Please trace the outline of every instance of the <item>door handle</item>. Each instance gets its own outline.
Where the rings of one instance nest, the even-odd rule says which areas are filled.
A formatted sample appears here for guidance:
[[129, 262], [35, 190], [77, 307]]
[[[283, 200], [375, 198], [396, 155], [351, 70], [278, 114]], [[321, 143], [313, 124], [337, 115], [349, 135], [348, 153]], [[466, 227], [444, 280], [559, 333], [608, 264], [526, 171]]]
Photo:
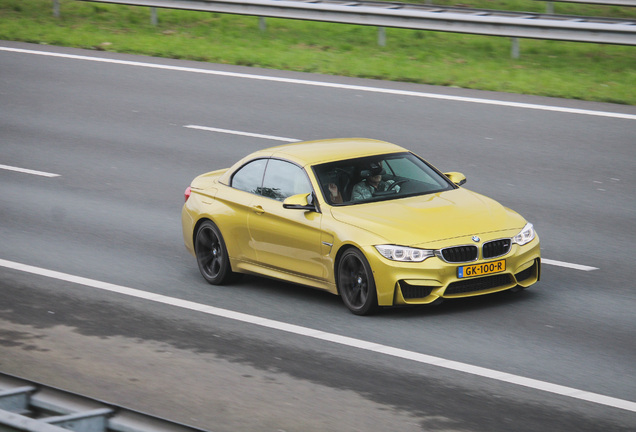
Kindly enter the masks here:
[[259, 215], [263, 214], [266, 211], [260, 205], [256, 205], [252, 207], [253, 212]]

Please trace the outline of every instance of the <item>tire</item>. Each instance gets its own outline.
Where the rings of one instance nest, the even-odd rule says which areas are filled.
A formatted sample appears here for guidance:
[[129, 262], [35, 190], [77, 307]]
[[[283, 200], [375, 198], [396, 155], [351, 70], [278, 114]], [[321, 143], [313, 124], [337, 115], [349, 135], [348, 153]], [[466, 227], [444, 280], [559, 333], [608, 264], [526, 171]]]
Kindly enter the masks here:
[[347, 308], [353, 313], [357, 315], [368, 315], [376, 312], [378, 308], [376, 287], [371, 268], [365, 256], [358, 249], [350, 248], [343, 252], [338, 262], [337, 273], [337, 284], [338, 290], [343, 301]]
[[194, 243], [196, 256], [199, 269], [202, 275], [207, 282], [214, 285], [222, 285], [228, 283], [233, 279], [234, 273], [232, 272], [226, 246], [220, 231], [216, 225], [210, 221], [206, 221], [201, 224], [196, 233]]

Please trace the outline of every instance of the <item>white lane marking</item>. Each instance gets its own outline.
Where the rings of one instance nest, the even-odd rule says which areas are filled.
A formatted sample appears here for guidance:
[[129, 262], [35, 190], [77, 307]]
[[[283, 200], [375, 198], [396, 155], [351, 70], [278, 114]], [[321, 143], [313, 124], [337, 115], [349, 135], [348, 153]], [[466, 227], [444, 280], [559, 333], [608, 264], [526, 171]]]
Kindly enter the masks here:
[[4, 47], [0, 47], [0, 51], [39, 55], [71, 59], [141, 67], [204, 74], [258, 80], [341, 89], [368, 92], [446, 100], [451, 101], [475, 103], [527, 109], [531, 109], [574, 114], [636, 120], [636, 114], [631, 114], [590, 110], [544, 105], [476, 98], [392, 89], [384, 88], [306, 80], [258, 75], [185, 67], [111, 59], [87, 56], [30, 50]]
[[0, 259], [0, 266], [8, 268], [103, 290], [212, 315], [298, 335], [330, 342], [420, 363], [444, 368], [486, 378], [539, 390], [550, 393], [629, 411], [636, 412], [636, 402], [621, 399], [525, 377], [420, 353], [305, 327], [193, 302], [77, 276], [15, 262]]
[[565, 262], [555, 260], [545, 259], [542, 258], [541, 263], [544, 264], [556, 266], [564, 267], [577, 270], [586, 271], [591, 271], [598, 270], [598, 268], [584, 265], [576, 264]]
[[0, 169], [18, 172], [34, 175], [42, 176], [47, 177], [58, 177], [61, 175], [57, 174], [39, 171], [28, 169], [11, 166], [4, 165], [0, 165]]
[[203, 126], [193, 125], [187, 125], [183, 126], [186, 128], [222, 133], [231, 134], [252, 137], [293, 143], [294, 142], [298, 142], [301, 140], [290, 138], [280, 137], [268, 135], [246, 132], [217, 128]]

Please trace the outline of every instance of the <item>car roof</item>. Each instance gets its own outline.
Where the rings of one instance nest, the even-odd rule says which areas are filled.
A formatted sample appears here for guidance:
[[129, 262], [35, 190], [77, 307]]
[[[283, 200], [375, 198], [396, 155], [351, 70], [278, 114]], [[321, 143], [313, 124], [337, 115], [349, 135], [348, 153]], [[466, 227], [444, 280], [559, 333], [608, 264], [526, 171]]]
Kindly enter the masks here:
[[385, 141], [363, 138], [339, 138], [337, 139], [326, 139], [285, 144], [260, 150], [250, 154], [237, 162], [220, 176], [218, 181], [224, 184], [229, 184], [231, 175], [243, 165], [252, 160], [271, 157], [285, 159], [304, 167], [337, 161], [391, 153], [404, 152], [409, 150], [399, 146]]
[[262, 150], [272, 157], [279, 157], [291, 160], [302, 165], [313, 165], [328, 162], [388, 153], [401, 152], [408, 151], [404, 148], [399, 146], [385, 141], [363, 138], [340, 138], [336, 139], [327, 139], [301, 142], [277, 146]]

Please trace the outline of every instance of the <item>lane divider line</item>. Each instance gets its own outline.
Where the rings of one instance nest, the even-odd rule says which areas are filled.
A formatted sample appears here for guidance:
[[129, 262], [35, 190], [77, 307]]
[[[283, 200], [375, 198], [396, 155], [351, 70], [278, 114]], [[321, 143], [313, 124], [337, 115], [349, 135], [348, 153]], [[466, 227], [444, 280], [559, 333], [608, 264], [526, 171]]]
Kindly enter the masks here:
[[280, 137], [268, 135], [246, 132], [225, 129], [210, 127], [194, 125], [184, 125], [185, 128], [214, 132], [245, 136], [266, 139], [270, 140], [274, 140], [293, 143], [301, 141], [301, 140], [290, 138]]
[[7, 268], [124, 295], [190, 310], [289, 333], [398, 358], [487, 378], [498, 381], [521, 386], [554, 394], [636, 413], [636, 402], [630, 401], [512, 374], [469, 364], [393, 347], [350, 337], [243, 313], [149, 292], [28, 265], [16, 262], [0, 259], [0, 266]]
[[42, 176], [51, 178], [54, 177], [58, 177], [61, 175], [57, 174], [40, 171], [22, 168], [0, 164], [0, 169], [18, 172], [34, 175]]
[[546, 259], [542, 258], [541, 263], [555, 266], [564, 267], [577, 270], [586, 271], [592, 271], [597, 270], [600, 268], [583, 265], [570, 263], [561, 261]]
[[406, 96], [472, 103], [556, 112], [581, 115], [588, 115], [632, 120], [636, 120], [636, 114], [619, 113], [545, 105], [468, 97], [384, 88], [328, 82], [296, 79], [213, 70], [188, 67], [183, 67], [152, 63], [139, 62], [78, 55], [4, 47], [0, 47], [0, 51], [37, 55], [114, 64], [167, 70], [247, 79], [322, 87], [357, 91]]

